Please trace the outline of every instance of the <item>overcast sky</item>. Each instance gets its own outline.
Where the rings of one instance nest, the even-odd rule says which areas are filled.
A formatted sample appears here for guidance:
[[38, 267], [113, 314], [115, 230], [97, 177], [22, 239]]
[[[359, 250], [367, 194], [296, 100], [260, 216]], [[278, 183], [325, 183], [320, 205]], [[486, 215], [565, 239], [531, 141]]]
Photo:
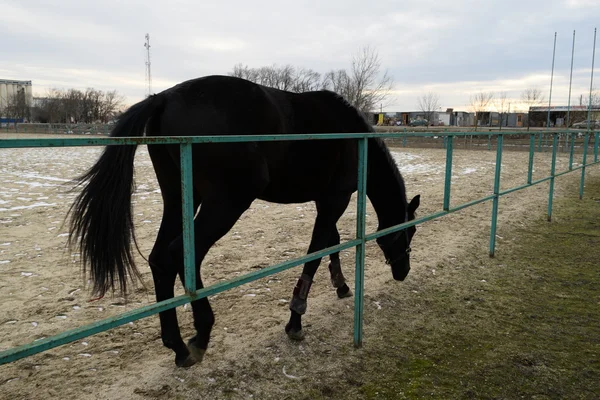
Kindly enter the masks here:
[[[141, 100], [145, 93], [145, 34], [150, 33], [154, 93], [185, 80], [212, 74], [227, 74], [237, 62], [253, 67], [289, 64], [322, 72], [349, 67], [352, 56], [361, 46], [370, 45], [377, 49], [383, 66], [394, 77], [395, 89], [385, 111], [417, 110], [417, 97], [428, 91], [438, 92], [443, 108], [467, 109], [470, 95], [479, 91], [506, 91], [515, 101], [527, 87], [540, 87], [548, 100], [554, 32], [558, 33], [552, 105], [567, 104], [573, 30], [576, 36], [572, 102], [579, 103], [579, 95], [589, 91], [594, 27], [600, 25], [600, 0], [484, 1], [373, 0], [369, 1], [342, 0], [248, 1], [244, 0], [198, 1], [62, 1], [0, 0], [0, 79], [33, 80], [34, 95], [43, 95], [48, 88], [117, 89], [131, 103]], [[596, 45], [595, 82], [600, 82], [600, 37]]]

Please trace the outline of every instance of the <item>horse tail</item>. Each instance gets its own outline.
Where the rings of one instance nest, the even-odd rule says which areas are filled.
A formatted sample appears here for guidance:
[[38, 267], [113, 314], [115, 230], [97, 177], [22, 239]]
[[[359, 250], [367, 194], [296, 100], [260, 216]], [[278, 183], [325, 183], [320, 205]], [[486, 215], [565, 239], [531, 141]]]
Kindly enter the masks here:
[[[75, 179], [75, 189], [82, 187], [80, 194], [76, 197], [67, 214], [67, 219], [70, 214], [68, 246], [72, 249], [77, 246], [80, 250], [84, 277], [88, 263], [94, 293], [102, 297], [110, 289], [114, 292], [117, 279], [121, 293], [126, 294], [128, 276], [134, 284], [136, 279], [141, 277], [135, 265], [132, 249], [132, 240], [137, 248], [132, 215], [131, 198], [134, 187], [134, 158], [137, 145], [108, 145], [96, 163], [83, 175]], [[163, 93], [150, 97], [130, 107], [120, 118], [110, 134], [110, 137], [143, 136], [147, 120], [163, 108], [165, 100]]]

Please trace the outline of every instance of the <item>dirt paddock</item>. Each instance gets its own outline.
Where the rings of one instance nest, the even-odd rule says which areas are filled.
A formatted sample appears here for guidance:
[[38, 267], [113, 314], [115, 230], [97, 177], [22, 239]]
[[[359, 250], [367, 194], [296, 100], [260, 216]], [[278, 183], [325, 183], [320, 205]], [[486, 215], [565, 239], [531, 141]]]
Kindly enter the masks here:
[[[369, 339], [376, 337], [387, 321], [378, 317], [378, 310], [396, 308], [398, 318], [418, 312], [418, 306], [402, 307], [406, 299], [432, 290], [439, 285], [453, 285], [454, 274], [436, 274], [436, 267], [442, 260], [470, 258], [472, 250], [487, 254], [492, 204], [488, 202], [419, 226], [412, 247], [412, 270], [405, 282], [395, 282], [376, 243], [367, 244], [366, 268], [364, 348], [357, 350], [352, 347], [354, 298], [338, 300], [329, 282], [327, 260], [323, 260], [312, 287], [304, 320], [306, 340], [299, 343], [289, 341], [283, 330], [289, 316], [288, 303], [300, 269], [296, 268], [211, 297], [216, 319], [210, 346], [203, 363], [186, 370], [174, 367], [174, 354], [162, 346], [157, 315], [0, 367], [0, 399], [58, 398], [62, 399], [223, 398], [300, 398], [301, 389], [327, 377], [348, 380], [345, 367], [358, 354], [369, 353]], [[108, 297], [92, 302], [79, 268], [78, 255], [66, 251], [66, 229], [61, 225], [75, 194], [68, 192], [68, 181], [90, 167], [102, 149], [90, 148], [0, 149], [0, 351], [155, 302], [150, 271], [142, 257], [136, 257], [147, 288], [139, 287], [126, 299]], [[211, 249], [201, 269], [206, 286], [307, 253], [316, 211], [313, 204], [278, 205], [256, 200], [231, 231]], [[405, 180], [409, 197], [421, 194], [420, 216], [442, 210], [445, 155], [444, 149], [391, 149]], [[139, 147], [136, 158], [136, 186], [134, 212], [138, 241], [145, 256], [149, 254], [160, 223], [162, 202], [146, 148]], [[496, 152], [459, 150], [454, 155], [451, 202], [456, 205], [492, 194]], [[549, 185], [545, 183], [501, 198], [497, 252], [511, 246], [511, 228], [523, 226], [546, 211]], [[503, 154], [501, 186], [506, 189], [526, 183], [528, 153], [507, 151]], [[338, 224], [342, 241], [355, 237], [355, 198]], [[179, 307], [178, 314], [184, 339], [193, 335], [190, 307]], [[536, 154], [534, 180], [549, 174], [550, 153]], [[353, 250], [341, 253], [343, 270], [349, 282], [354, 282]], [[368, 205], [367, 232], [375, 231], [377, 223], [373, 209]], [[558, 154], [557, 172], [569, 167], [566, 155]], [[562, 192], [561, 179], [577, 179], [578, 173], [557, 180], [556, 193]]]

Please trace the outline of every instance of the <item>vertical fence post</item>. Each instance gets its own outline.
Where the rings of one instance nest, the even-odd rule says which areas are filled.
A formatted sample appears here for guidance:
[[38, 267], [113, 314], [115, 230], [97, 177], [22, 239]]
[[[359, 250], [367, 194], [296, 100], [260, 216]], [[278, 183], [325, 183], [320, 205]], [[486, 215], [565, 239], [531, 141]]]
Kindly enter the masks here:
[[596, 38], [597, 28], [595, 28], [594, 31], [593, 49], [592, 60], [590, 87], [588, 107], [587, 122], [587, 128], [588, 132], [590, 131], [591, 127], [591, 113], [593, 105], [592, 97], [593, 95], [593, 84], [594, 70], [595, 56], [596, 42]]
[[581, 181], [580, 186], [580, 191], [579, 195], [580, 201], [583, 197], [584, 189], [585, 174], [587, 161], [587, 154], [589, 143], [589, 133], [586, 132], [584, 141], [582, 167]]
[[553, 196], [555, 180], [556, 161], [557, 151], [558, 137], [556, 133], [553, 136], [553, 149], [551, 166], [550, 177], [549, 197], [548, 206], [548, 220], [550, 223], [552, 216], [552, 210]]
[[527, 179], [527, 183], [530, 184], [532, 183], [532, 177], [534, 161], [535, 145], [535, 134], [530, 134], [530, 141], [529, 156], [528, 175]]
[[363, 295], [364, 283], [365, 239], [366, 215], [366, 190], [367, 168], [368, 140], [366, 137], [358, 140], [358, 182], [357, 213], [357, 223], [356, 236], [360, 243], [356, 248], [356, 254], [355, 263], [356, 267], [355, 274], [355, 299], [354, 322], [354, 343], [355, 347], [361, 347], [363, 334], [363, 319], [364, 293]]
[[491, 230], [490, 245], [490, 249], [489, 253], [490, 257], [493, 257], [495, 252], [495, 244], [496, 234], [497, 220], [500, 186], [501, 164], [502, 160], [503, 135], [498, 135], [497, 144], [496, 166], [495, 170], [494, 187], [494, 194], [492, 212]]
[[445, 183], [444, 191], [443, 210], [448, 212], [450, 205], [451, 186], [452, 168], [453, 142], [453, 136], [447, 136], [446, 158], [446, 162]]
[[180, 147], [181, 182], [183, 234], [183, 252], [185, 284], [185, 290], [188, 295], [196, 291], [196, 274], [194, 236], [194, 213], [195, 215], [193, 196], [192, 163], [192, 147], [191, 143], [183, 143]]
[[594, 143], [594, 162], [598, 162], [599, 141], [599, 138], [600, 132], [595, 132]]
[[569, 166], [569, 170], [572, 170], [573, 168], [574, 149], [575, 145], [575, 135], [574, 133], [570, 133], [570, 140], [571, 144], [570, 149]]

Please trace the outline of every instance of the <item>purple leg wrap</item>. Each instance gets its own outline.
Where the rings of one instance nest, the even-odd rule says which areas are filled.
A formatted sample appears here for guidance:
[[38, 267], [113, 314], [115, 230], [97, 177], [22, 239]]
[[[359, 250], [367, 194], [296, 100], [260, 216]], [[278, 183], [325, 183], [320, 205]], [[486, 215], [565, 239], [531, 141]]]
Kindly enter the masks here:
[[295, 287], [293, 293], [293, 297], [290, 303], [290, 310], [294, 311], [302, 316], [306, 312], [307, 304], [307, 299], [310, 288], [312, 284], [312, 280], [307, 274], [302, 274]]
[[330, 274], [332, 286], [335, 288], [339, 288], [343, 286], [346, 282], [341, 269], [341, 265], [339, 262], [335, 263], [331, 262], [329, 265]]

